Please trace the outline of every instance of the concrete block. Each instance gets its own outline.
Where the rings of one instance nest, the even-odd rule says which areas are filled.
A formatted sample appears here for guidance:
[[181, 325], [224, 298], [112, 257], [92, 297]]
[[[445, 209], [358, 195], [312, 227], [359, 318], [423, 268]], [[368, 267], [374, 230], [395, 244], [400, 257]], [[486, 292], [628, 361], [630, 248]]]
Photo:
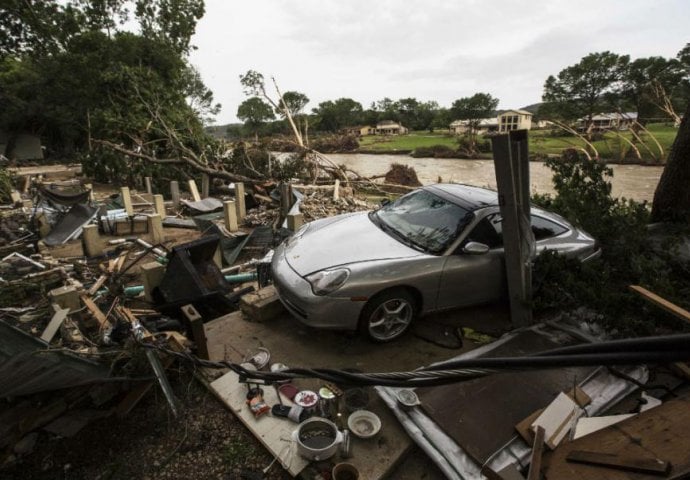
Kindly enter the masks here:
[[83, 246], [85, 255], [89, 257], [99, 256], [103, 254], [103, 247], [97, 225], [88, 225], [83, 228], [82, 239]]
[[293, 214], [287, 215], [287, 223], [288, 229], [294, 232], [298, 230], [304, 223], [304, 218], [302, 213]]
[[157, 262], [150, 262], [141, 266], [140, 270], [141, 274], [142, 283], [144, 287], [144, 296], [147, 301], [152, 302], [153, 300], [152, 293], [155, 288], [159, 286], [164, 276], [166, 269], [166, 267]]
[[48, 296], [51, 302], [56, 304], [63, 309], [68, 309], [72, 312], [81, 309], [80, 296], [78, 290], [73, 286], [69, 285], [54, 289], [48, 292]]
[[240, 300], [240, 309], [250, 318], [255, 321], [264, 322], [272, 319], [285, 312], [285, 308], [280, 301], [274, 286], [270, 285], [257, 291], [246, 294]]

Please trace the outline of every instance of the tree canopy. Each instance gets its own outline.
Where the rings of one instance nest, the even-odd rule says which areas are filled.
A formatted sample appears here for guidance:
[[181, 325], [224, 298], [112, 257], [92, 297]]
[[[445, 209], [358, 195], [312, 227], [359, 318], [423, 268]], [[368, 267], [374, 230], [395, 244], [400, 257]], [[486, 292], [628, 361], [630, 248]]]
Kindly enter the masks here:
[[601, 111], [610, 109], [622, 87], [622, 81], [630, 60], [628, 55], [619, 55], [606, 51], [604, 52], [592, 53], [582, 58], [578, 63], [561, 70], [557, 76], [549, 76], [544, 85], [543, 99], [546, 103], [540, 111], [543, 116], [569, 120], [585, 117], [591, 122], [592, 116]]

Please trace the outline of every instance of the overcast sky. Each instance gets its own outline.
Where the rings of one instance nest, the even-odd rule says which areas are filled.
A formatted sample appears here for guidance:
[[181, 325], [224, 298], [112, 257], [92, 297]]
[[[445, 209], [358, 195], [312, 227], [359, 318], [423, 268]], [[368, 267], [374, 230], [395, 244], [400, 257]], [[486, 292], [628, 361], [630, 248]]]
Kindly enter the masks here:
[[690, 39], [690, 1], [686, 0], [547, 0], [543, 1], [473, 0], [256, 0], [250, 1], [206, 0], [206, 14], [199, 23], [192, 43], [198, 48], [191, 56], [191, 61], [200, 71], [205, 82], [223, 107], [216, 119], [217, 125], [236, 121], [237, 106], [245, 99], [238, 76], [253, 68], [268, 78], [274, 76], [283, 91], [296, 90], [309, 96], [308, 112], [322, 101], [348, 97], [360, 102], [365, 109], [374, 101], [387, 97], [394, 99], [414, 97], [421, 101], [436, 100], [442, 106], [449, 106], [456, 99], [484, 91], [500, 99], [499, 108], [518, 108], [540, 101], [544, 80], [589, 53], [607, 50], [634, 58], [655, 55], [673, 57]]

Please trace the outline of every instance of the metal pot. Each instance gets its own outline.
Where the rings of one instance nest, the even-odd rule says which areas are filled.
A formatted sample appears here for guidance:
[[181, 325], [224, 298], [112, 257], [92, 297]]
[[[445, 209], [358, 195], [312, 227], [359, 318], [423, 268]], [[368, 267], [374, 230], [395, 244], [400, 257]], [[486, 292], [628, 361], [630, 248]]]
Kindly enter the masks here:
[[324, 418], [318, 417], [313, 417], [301, 423], [297, 429], [292, 434], [292, 438], [297, 444], [298, 453], [302, 456], [312, 461], [319, 461], [327, 459], [331, 457], [337, 452], [339, 445], [343, 442], [344, 438], [343, 434], [339, 431], [334, 423]]

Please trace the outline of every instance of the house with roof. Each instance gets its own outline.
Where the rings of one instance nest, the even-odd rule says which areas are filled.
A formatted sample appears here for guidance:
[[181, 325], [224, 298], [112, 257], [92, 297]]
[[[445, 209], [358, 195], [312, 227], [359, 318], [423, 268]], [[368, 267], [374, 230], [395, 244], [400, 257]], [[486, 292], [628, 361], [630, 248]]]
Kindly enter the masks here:
[[525, 110], [507, 110], [497, 116], [498, 126], [499, 126], [498, 131], [502, 133], [508, 132], [514, 130], [531, 130], [532, 116], [534, 115], [530, 112]]
[[401, 124], [395, 121], [391, 120], [385, 120], [377, 123], [375, 130], [375, 135], [394, 135], [407, 134], [409, 130]]
[[[482, 135], [497, 132], [499, 124], [496, 118], [486, 118], [480, 120], [475, 130], [477, 134]], [[451, 134], [460, 135], [469, 132], [469, 120], [455, 120], [448, 126]]]
[[[615, 112], [611, 113], [600, 113], [592, 116], [591, 123], [591, 127], [592, 131], [619, 130], [626, 130], [632, 126], [637, 120], [638, 116], [637, 112]], [[576, 126], [579, 131], [584, 131], [588, 129], [589, 118], [584, 117], [577, 120]]]

